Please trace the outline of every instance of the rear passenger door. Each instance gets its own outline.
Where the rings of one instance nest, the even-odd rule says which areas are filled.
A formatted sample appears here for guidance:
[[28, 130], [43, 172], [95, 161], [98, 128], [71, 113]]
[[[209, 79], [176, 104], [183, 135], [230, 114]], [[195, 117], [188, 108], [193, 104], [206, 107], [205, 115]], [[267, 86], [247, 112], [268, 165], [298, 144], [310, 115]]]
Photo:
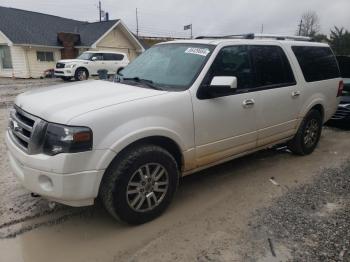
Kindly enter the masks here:
[[281, 47], [276, 45], [254, 45], [249, 47], [254, 67], [255, 75], [255, 86], [259, 93], [260, 102], [257, 109], [258, 146], [263, 146], [294, 135], [298, 120], [298, 116], [300, 109], [300, 101], [301, 91], [297, 84], [289, 61], [285, 53]]
[[106, 68], [108, 70], [108, 74], [115, 74], [117, 71], [122, 65], [122, 61], [124, 58], [125, 57], [121, 54], [105, 53], [103, 55]]

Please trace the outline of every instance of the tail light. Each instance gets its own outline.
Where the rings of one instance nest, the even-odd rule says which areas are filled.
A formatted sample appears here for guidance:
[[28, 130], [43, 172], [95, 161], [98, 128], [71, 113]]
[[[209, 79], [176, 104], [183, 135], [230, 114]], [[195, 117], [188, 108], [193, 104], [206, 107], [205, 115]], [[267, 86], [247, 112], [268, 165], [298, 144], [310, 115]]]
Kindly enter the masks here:
[[344, 87], [344, 83], [342, 79], [339, 83], [338, 91], [337, 96], [338, 97], [342, 96], [343, 91]]

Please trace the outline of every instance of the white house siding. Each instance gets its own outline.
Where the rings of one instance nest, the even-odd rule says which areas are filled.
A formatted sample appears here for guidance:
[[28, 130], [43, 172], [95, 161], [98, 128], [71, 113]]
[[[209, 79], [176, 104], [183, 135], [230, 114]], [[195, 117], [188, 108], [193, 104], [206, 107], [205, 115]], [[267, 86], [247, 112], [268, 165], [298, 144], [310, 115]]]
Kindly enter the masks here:
[[[44, 71], [48, 69], [52, 69], [55, 68], [55, 65], [57, 61], [61, 59], [61, 54], [60, 49], [56, 48], [27, 47], [25, 48], [26, 52], [27, 62], [29, 66], [29, 77], [34, 78], [39, 78], [43, 76], [44, 76]], [[37, 51], [49, 52], [53, 52], [54, 54], [54, 61], [50, 62], [38, 61], [37, 58]]]
[[29, 77], [27, 64], [26, 63], [25, 49], [21, 46], [11, 46], [10, 49], [11, 50], [12, 64], [13, 68], [10, 76], [12, 76], [12, 72], [13, 74], [13, 76], [17, 78], [27, 78]]
[[130, 61], [131, 61], [136, 58], [138, 54], [141, 50], [137, 50], [139, 47], [132, 41], [128, 38], [126, 33], [122, 30], [121, 26], [118, 26], [113, 30], [97, 44], [96, 49], [90, 49], [92, 50], [96, 50], [117, 51], [122, 52], [127, 54]]

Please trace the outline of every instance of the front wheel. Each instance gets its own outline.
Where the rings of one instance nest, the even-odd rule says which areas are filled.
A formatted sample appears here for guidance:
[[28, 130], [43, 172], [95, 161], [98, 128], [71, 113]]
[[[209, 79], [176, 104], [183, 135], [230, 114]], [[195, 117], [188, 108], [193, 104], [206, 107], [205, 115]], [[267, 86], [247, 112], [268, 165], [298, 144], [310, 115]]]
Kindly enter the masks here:
[[74, 77], [76, 81], [80, 81], [87, 80], [89, 76], [88, 71], [86, 69], [82, 68], [78, 68], [75, 73], [75, 76]]
[[289, 142], [288, 146], [291, 151], [296, 154], [301, 155], [305, 155], [310, 154], [314, 151], [319, 141], [321, 135], [322, 129], [322, 117], [319, 111], [315, 110], [311, 110], [305, 117], [300, 126], [297, 133], [293, 139]]
[[144, 145], [136, 148], [131, 148], [123, 152], [119, 157], [115, 159], [107, 170], [102, 181], [100, 191], [100, 196], [105, 207], [112, 216], [120, 220], [130, 224], [141, 224], [152, 220], [161, 215], [170, 203], [177, 188], [179, 176], [179, 172], [177, 164], [173, 156], [167, 151], [159, 146], [149, 145]]

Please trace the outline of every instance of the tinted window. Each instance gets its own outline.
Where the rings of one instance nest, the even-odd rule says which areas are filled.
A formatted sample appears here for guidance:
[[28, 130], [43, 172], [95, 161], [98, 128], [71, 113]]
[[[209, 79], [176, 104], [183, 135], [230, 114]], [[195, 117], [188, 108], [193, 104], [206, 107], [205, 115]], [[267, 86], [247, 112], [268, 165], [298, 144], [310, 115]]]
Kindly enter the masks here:
[[123, 60], [124, 56], [125, 55], [119, 54], [105, 53], [103, 54], [104, 60], [114, 61], [118, 61]]
[[104, 60], [103, 54], [97, 53], [95, 54], [93, 54], [92, 58], [91, 56], [91, 60], [100, 61], [100, 60]]
[[46, 52], [38, 51], [37, 54], [37, 60], [40, 61], [45, 62], [49, 62], [54, 61], [54, 59], [53, 52]]
[[299, 46], [293, 46], [292, 49], [297, 58], [298, 61], [303, 73], [304, 77], [307, 82], [319, 81], [329, 79], [338, 78], [340, 75], [336, 59], [332, 52], [330, 48], [326, 47]]
[[350, 56], [337, 56], [338, 64], [339, 64], [339, 68], [341, 73], [341, 77], [346, 78], [350, 78]]
[[284, 52], [280, 47], [276, 46], [251, 46], [250, 48], [255, 70], [256, 82], [256, 87], [270, 86], [281, 85], [291, 85], [295, 84], [295, 79], [291, 67], [287, 58]]
[[210, 69], [204, 82], [208, 86], [214, 76], [233, 76], [237, 77], [238, 83], [238, 89], [248, 89], [254, 87], [253, 80], [254, 80], [248, 52], [248, 46], [232, 46], [228, 47], [221, 49], [214, 61]]

